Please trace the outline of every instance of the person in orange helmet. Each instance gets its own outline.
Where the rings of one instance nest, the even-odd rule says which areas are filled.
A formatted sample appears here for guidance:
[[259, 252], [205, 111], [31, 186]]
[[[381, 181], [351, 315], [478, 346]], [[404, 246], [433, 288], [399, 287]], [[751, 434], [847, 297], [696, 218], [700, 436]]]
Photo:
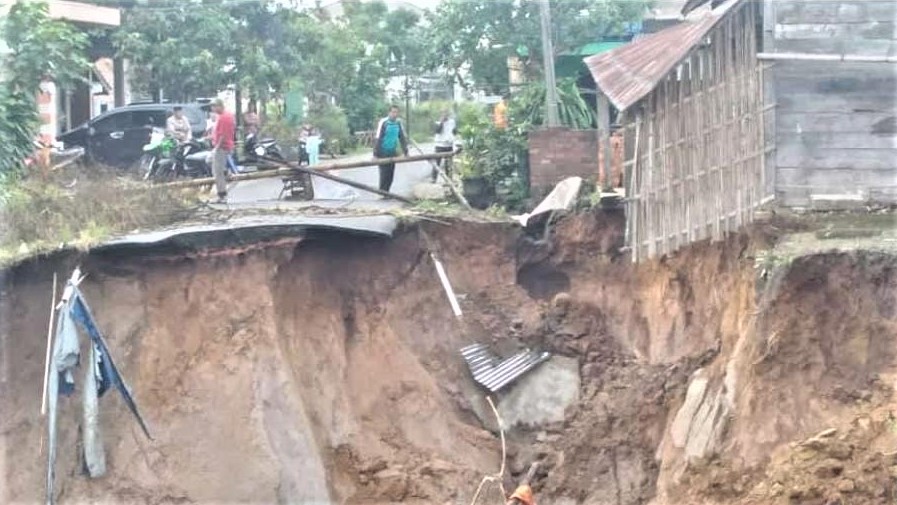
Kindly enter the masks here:
[[507, 502], [506, 505], [536, 505], [533, 492], [531, 486], [527, 484], [519, 485]]

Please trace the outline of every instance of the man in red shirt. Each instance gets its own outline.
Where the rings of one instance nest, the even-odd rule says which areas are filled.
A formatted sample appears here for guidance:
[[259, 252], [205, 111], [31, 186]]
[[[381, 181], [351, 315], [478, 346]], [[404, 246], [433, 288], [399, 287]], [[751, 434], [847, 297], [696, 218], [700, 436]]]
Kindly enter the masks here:
[[212, 159], [212, 168], [215, 179], [219, 203], [226, 203], [227, 197], [227, 182], [226, 178], [228, 157], [234, 148], [235, 132], [236, 127], [234, 116], [226, 110], [222, 99], [217, 99], [213, 102], [212, 109], [217, 115], [212, 137], [213, 146]]

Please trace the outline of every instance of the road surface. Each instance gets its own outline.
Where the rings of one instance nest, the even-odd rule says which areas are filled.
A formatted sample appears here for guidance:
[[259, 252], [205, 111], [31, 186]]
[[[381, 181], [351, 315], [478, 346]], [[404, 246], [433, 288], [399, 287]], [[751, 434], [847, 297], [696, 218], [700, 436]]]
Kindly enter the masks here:
[[[313, 178], [316, 199], [312, 202], [283, 199], [278, 199], [283, 185], [280, 178], [274, 177], [263, 179], [234, 183], [229, 187], [228, 208], [297, 208], [311, 206], [341, 208], [376, 209], [380, 208], [387, 209], [399, 207], [401, 203], [393, 200], [381, 199], [378, 195], [318, 177]], [[414, 185], [430, 181], [431, 165], [429, 161], [396, 164], [395, 178], [390, 192], [407, 197], [412, 197]], [[332, 171], [328, 173], [375, 187], [379, 185], [379, 171], [376, 165], [370, 167]], [[366, 153], [338, 160], [348, 162], [372, 159], [371, 154]], [[425, 153], [433, 152], [432, 145], [421, 145]], [[411, 154], [420, 154], [413, 148]]]

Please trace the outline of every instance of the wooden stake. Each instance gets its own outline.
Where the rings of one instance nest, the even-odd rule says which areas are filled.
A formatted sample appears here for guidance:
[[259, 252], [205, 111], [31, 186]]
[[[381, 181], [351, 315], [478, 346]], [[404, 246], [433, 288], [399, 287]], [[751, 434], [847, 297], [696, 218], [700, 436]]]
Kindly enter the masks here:
[[52, 349], [53, 331], [55, 320], [56, 309], [57, 287], [58, 281], [56, 272], [54, 272], [53, 281], [52, 297], [50, 307], [50, 314], [47, 337], [47, 345], [45, 359], [45, 366], [42, 393], [41, 406], [41, 416], [46, 415], [47, 403], [47, 392], [50, 369], [50, 361]]
[[[429, 159], [430, 164], [437, 173], [448, 185], [453, 194], [463, 206], [469, 210], [474, 210], [462, 193], [448, 176], [441, 168], [439, 164], [431, 159]], [[411, 145], [422, 155], [427, 154], [413, 141], [411, 141]]]

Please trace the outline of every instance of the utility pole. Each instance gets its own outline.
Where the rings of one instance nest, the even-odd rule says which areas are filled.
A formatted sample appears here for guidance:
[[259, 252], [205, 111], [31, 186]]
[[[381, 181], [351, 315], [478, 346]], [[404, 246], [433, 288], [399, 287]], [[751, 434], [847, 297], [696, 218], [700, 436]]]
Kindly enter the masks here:
[[545, 126], [550, 127], [556, 127], [560, 126], [558, 106], [558, 99], [556, 83], [552, 36], [550, 7], [549, 0], [538, 0], [540, 7], [541, 31], [543, 50], [543, 61], [546, 86], [546, 109]]

